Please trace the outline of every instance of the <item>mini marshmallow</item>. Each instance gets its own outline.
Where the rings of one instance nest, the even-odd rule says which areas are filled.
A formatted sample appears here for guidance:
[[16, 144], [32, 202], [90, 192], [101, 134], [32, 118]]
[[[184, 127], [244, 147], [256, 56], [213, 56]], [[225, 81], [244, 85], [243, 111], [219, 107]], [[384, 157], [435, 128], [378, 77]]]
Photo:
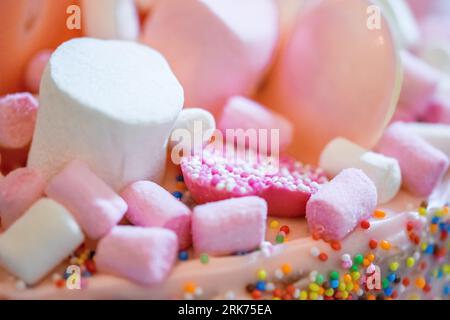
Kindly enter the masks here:
[[124, 200], [120, 197], [106, 184], [101, 180], [83, 163], [77, 160], [75, 160], [70, 163], [58, 174], [50, 181], [45, 191], [48, 196], [66, 207], [72, 214], [90, 239], [97, 239], [103, 236], [111, 230], [123, 217], [127, 209], [127, 205]]
[[43, 196], [46, 184], [40, 173], [36, 170], [28, 168], [19, 168], [9, 173], [0, 183], [0, 212], [2, 227], [6, 229], [10, 226], [35, 202]]
[[177, 234], [180, 249], [187, 249], [191, 244], [191, 211], [188, 207], [159, 185], [155, 183], [147, 181], [140, 181], [132, 184], [125, 188], [121, 194], [128, 206], [127, 217], [130, 222], [135, 225], [145, 227], [160, 227], [169, 229], [173, 231]]
[[329, 174], [335, 176], [344, 169], [349, 168], [355, 168], [360, 169], [370, 178], [377, 188], [378, 202], [381, 204], [390, 201], [398, 192], [401, 186], [401, 171], [397, 160], [377, 153], [371, 152], [344, 138], [336, 138], [329, 143], [321, 153], [319, 166]]
[[406, 189], [417, 196], [426, 197], [430, 195], [441, 179], [447, 170], [449, 165], [449, 158], [441, 151], [435, 148], [416, 134], [401, 122], [398, 122], [393, 124], [386, 130], [377, 147], [379, 152], [398, 160], [402, 174], [403, 184]]
[[183, 90], [166, 61], [159, 53], [145, 46], [133, 42], [96, 40], [87, 38], [79, 38], [64, 43], [54, 52], [43, 76], [40, 95], [41, 108], [38, 113], [35, 133], [28, 160], [28, 166], [38, 168], [48, 180], [73, 159], [83, 160], [103, 180], [115, 190], [120, 190], [132, 182], [145, 179], [158, 181], [163, 177], [166, 160], [167, 141], [175, 121], [183, 106]]
[[137, 40], [139, 33], [139, 20], [136, 8], [133, 0], [97, 0], [93, 1], [89, 0], [82, 0], [83, 18], [83, 29], [86, 36], [103, 39], [133, 40]]
[[69, 212], [65, 208], [54, 201], [49, 199], [42, 199], [37, 202], [19, 219], [5, 232], [0, 235], [0, 264], [10, 272], [30, 285], [35, 284], [41, 279], [59, 263], [68, 256], [83, 242], [84, 238], [80, 228]]
[[264, 106], [244, 97], [238, 96], [230, 98], [225, 106], [219, 122], [218, 128], [225, 134], [227, 129], [257, 130], [262, 129], [267, 130], [267, 138], [268, 146], [270, 146], [271, 129], [279, 129], [279, 147], [280, 151], [285, 150], [291, 143], [293, 136], [293, 128], [291, 123], [285, 118], [271, 111]]
[[26, 69], [25, 76], [25, 84], [28, 90], [33, 93], [38, 93], [39, 91], [40, 83], [43, 73], [52, 53], [52, 50], [42, 50], [35, 54], [28, 64]]
[[38, 102], [30, 93], [18, 93], [16, 94], [6, 95], [0, 99], [0, 146], [6, 148], [19, 149], [29, 144], [32, 138], [35, 126], [36, 116], [38, 108]]
[[410, 130], [419, 136], [434, 147], [442, 151], [446, 156], [450, 158], [450, 125], [431, 124], [423, 123], [408, 123], [404, 125]]
[[266, 201], [259, 197], [251, 196], [249, 197], [235, 198], [216, 202], [212, 202], [195, 207], [193, 212], [192, 221], [193, 247], [197, 253], [204, 253], [214, 255], [223, 255], [238, 252], [245, 252], [255, 249], [263, 242], [265, 235], [267, 212], [267, 205]]
[[359, 222], [371, 216], [377, 204], [377, 195], [376, 188], [372, 181], [366, 176], [362, 170], [350, 168], [352, 169], [345, 169], [327, 184], [323, 185], [318, 192], [311, 196], [306, 208], [306, 218], [311, 232], [319, 235], [325, 239], [330, 240], [341, 240], [356, 227]]
[[218, 0], [164, 0], [157, 3], [144, 24], [142, 41], [159, 51], [165, 56], [185, 89], [187, 106], [200, 106], [210, 111], [216, 116], [220, 113], [227, 99], [233, 95], [251, 93], [258, 85], [261, 77], [267, 69], [274, 54], [278, 38], [278, 13], [276, 4], [274, 0], [252, 0], [240, 1]]
[[158, 284], [164, 281], [168, 275], [175, 261], [177, 250], [177, 237], [172, 231], [161, 228], [147, 228], [128, 226], [115, 226], [108, 235], [100, 240], [96, 252], [95, 260], [97, 269], [101, 272], [109, 273], [124, 277], [136, 282], [146, 285], [153, 285]]
[[421, 120], [427, 122], [435, 123], [450, 124], [450, 89], [446, 96], [438, 96], [434, 97], [429, 106], [426, 113], [421, 117]]
[[[175, 128], [172, 132], [169, 147], [173, 148], [180, 143], [186, 148], [191, 150], [199, 150], [210, 140], [216, 128], [215, 120], [212, 114], [205, 110], [200, 108], [190, 108], [182, 110], [175, 123], [174, 128]], [[179, 140], [181, 137], [186, 139], [185, 134], [190, 135], [188, 141]]]
[[419, 116], [425, 113], [428, 105], [436, 91], [440, 80], [440, 75], [435, 69], [424, 62], [407, 51], [402, 51], [401, 56], [404, 68], [404, 80], [399, 100], [399, 105], [410, 113], [415, 116]]

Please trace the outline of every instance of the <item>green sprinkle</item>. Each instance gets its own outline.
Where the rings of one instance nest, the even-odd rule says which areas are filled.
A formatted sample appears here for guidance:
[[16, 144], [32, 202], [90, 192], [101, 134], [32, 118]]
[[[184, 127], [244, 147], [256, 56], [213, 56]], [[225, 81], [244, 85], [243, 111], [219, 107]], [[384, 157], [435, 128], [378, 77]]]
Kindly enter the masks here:
[[280, 234], [279, 233], [276, 237], [276, 243], [283, 243], [284, 241], [284, 236]]
[[363, 263], [364, 258], [361, 254], [357, 254], [354, 258], [354, 263], [355, 265], [359, 265]]
[[208, 264], [209, 262], [209, 256], [206, 254], [201, 254], [200, 256], [200, 260], [202, 264]]
[[315, 282], [319, 285], [322, 285], [324, 281], [324, 279], [323, 275], [319, 274], [316, 276], [316, 278]]
[[329, 275], [329, 276], [331, 280], [335, 280], [339, 279], [339, 273], [336, 271], [331, 271]]

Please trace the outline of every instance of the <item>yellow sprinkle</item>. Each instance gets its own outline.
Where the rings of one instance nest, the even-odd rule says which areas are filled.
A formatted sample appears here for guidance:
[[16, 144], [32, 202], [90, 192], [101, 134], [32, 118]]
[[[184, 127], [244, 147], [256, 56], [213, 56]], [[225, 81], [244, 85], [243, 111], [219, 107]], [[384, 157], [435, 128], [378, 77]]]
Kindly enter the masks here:
[[352, 279], [355, 281], [359, 280], [361, 275], [360, 274], [358, 271], [355, 271], [351, 273]]
[[419, 300], [420, 298], [421, 297], [417, 294], [412, 294], [408, 297], [410, 301], [411, 300]]
[[344, 291], [346, 288], [346, 287], [345, 283], [341, 282], [338, 287], [339, 292], [340, 291]]
[[428, 215], [427, 214], [427, 209], [422, 207], [420, 207], [418, 211], [419, 213], [419, 215], [424, 216]]
[[287, 264], [283, 264], [281, 267], [281, 271], [282, 270], [284, 274], [288, 274], [292, 272], [292, 268], [291, 265], [286, 263]]
[[380, 209], [376, 210], [375, 211], [373, 214], [374, 217], [378, 219], [382, 219], [385, 218], [386, 214], [383, 210], [378, 210]]
[[350, 290], [351, 292], [354, 286], [352, 282], [351, 282], [349, 283], [348, 283], [346, 287], [346, 291], [350, 292]]
[[305, 300], [307, 299], [308, 295], [307, 291], [301, 291], [300, 294], [299, 299], [301, 300]]
[[386, 241], [387, 240], [382, 240], [380, 243], [381, 248], [384, 250], [388, 250], [392, 247], [391, 246], [390, 242]]
[[314, 292], [318, 292], [320, 288], [319, 285], [318, 285], [315, 283], [311, 283], [309, 286], [310, 291]]
[[266, 280], [267, 276], [267, 274], [265, 270], [264, 269], [260, 269], [259, 271], [258, 269], [257, 276], [259, 280]]
[[273, 297], [272, 300], [281, 300], [281, 298], [279, 297]]
[[399, 267], [399, 263], [397, 262], [392, 262], [389, 267], [390, 267], [390, 270], [395, 272], [396, 271], [397, 271]]
[[415, 264], [415, 259], [412, 257], [408, 257], [406, 260], [406, 264], [408, 268], [412, 268]]
[[349, 295], [347, 291], [343, 291], [342, 294], [342, 299], [347, 299]]
[[316, 292], [310, 292], [309, 295], [310, 300], [317, 300], [318, 298], [318, 293]]
[[421, 245], [421, 250], [424, 251], [427, 249], [428, 245], [426, 242], [423, 242]]
[[333, 296], [334, 292], [335, 291], [331, 288], [330, 288], [326, 290], [325, 293], [326, 296], [329, 297]]
[[270, 228], [273, 229], [277, 229], [279, 226], [279, 222], [276, 220], [272, 220], [270, 223]]

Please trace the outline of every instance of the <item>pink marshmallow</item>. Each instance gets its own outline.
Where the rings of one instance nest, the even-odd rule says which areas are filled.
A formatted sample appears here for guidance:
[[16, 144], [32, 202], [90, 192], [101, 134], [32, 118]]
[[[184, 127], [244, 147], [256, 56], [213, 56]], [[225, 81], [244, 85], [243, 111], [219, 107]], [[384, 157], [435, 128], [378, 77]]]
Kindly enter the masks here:
[[379, 152], [398, 160], [402, 174], [402, 181], [405, 188], [412, 193], [418, 196], [425, 197], [429, 196], [440, 181], [442, 177], [447, 170], [449, 165], [449, 159], [444, 153], [432, 146], [405, 126], [403, 123], [399, 122], [393, 124], [386, 130], [377, 147]]
[[161, 228], [148, 228], [129, 226], [117, 226], [112, 229], [110, 233], [100, 240], [97, 249], [95, 259], [97, 269], [101, 272], [109, 273], [120, 276], [145, 285], [153, 285], [158, 284], [164, 281], [168, 275], [175, 261], [178, 248], [176, 235], [172, 231]]
[[264, 241], [267, 213], [267, 204], [265, 200], [254, 196], [250, 196], [213, 202], [195, 207], [193, 212], [192, 223], [193, 245], [196, 252], [214, 255], [223, 255], [232, 253], [249, 251], [257, 248]]
[[40, 83], [42, 75], [52, 53], [52, 50], [41, 50], [33, 56], [26, 68], [25, 77], [25, 83], [27, 90], [33, 93], [38, 93], [39, 91]]
[[76, 159], [68, 164], [65, 168], [50, 181], [45, 191], [48, 196], [63, 205], [73, 214], [75, 218], [90, 239], [97, 239], [103, 236], [111, 230], [122, 218], [127, 210], [127, 205], [124, 200], [120, 197], [106, 184], [100, 179], [83, 163]]
[[164, 0], [156, 3], [144, 25], [142, 41], [163, 54], [169, 62], [174, 72], [185, 90], [185, 106], [199, 106], [218, 115], [228, 98], [234, 95], [251, 93], [256, 87], [271, 62], [278, 41], [278, 15], [276, 3], [272, 0], [251, 0], [241, 1], [219, 0]]
[[401, 56], [404, 67], [404, 80], [399, 101], [399, 105], [410, 114], [415, 117], [422, 115], [427, 111], [427, 107], [437, 89], [441, 76], [435, 69], [423, 61], [406, 51], [403, 51]]
[[323, 185], [319, 191], [311, 196], [306, 208], [306, 218], [311, 232], [320, 235], [322, 238], [330, 240], [341, 240], [356, 227], [359, 222], [370, 217], [377, 205], [377, 192], [374, 184], [360, 169], [345, 169], [327, 184]]
[[426, 113], [425, 113], [421, 119], [426, 122], [448, 124], [450, 124], [450, 96], [446, 97], [435, 97], [431, 102]]
[[31, 205], [43, 196], [45, 187], [45, 182], [42, 176], [37, 170], [28, 168], [20, 168], [11, 172], [0, 181], [0, 212], [2, 227], [6, 229], [25, 213]]
[[131, 184], [124, 189], [121, 194], [128, 206], [127, 217], [130, 222], [135, 225], [145, 227], [160, 227], [169, 229], [173, 231], [177, 234], [179, 243], [179, 249], [187, 249], [191, 244], [191, 210], [167, 191], [156, 183], [148, 181], [140, 181]]
[[238, 96], [230, 98], [225, 106], [219, 122], [218, 127], [225, 134], [227, 129], [241, 129], [245, 131], [251, 129], [257, 130], [262, 129], [267, 129], [267, 142], [268, 150], [271, 150], [271, 136], [270, 129], [279, 129], [279, 149], [284, 150], [289, 146], [292, 140], [293, 130], [292, 124], [285, 118], [271, 111], [264, 106], [244, 97]]
[[18, 93], [4, 96], [0, 98], [0, 146], [5, 148], [18, 149], [24, 147], [30, 143], [33, 135], [35, 125], [38, 106], [37, 100], [30, 93]]

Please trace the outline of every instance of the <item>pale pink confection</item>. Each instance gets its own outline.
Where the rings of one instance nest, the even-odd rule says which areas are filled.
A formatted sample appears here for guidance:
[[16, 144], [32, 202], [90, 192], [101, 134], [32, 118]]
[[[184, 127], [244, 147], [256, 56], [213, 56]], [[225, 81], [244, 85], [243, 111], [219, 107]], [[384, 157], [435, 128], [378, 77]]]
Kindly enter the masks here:
[[12, 225], [21, 215], [27, 211], [30, 206], [43, 196], [46, 183], [42, 176], [37, 170], [29, 168], [20, 168], [11, 172], [0, 181], [0, 214], [2, 226], [5, 229]]
[[438, 71], [410, 53], [404, 50], [401, 54], [401, 56], [404, 68], [404, 80], [399, 100], [399, 104], [410, 113], [414, 116], [419, 116], [425, 113], [429, 104], [437, 89], [441, 76]]
[[218, 150], [205, 150], [202, 155], [196, 155], [182, 158], [181, 167], [186, 184], [194, 200], [199, 204], [226, 199], [255, 195], [263, 198], [267, 201], [269, 214], [273, 216], [284, 217], [296, 217], [304, 215], [306, 203], [311, 195], [317, 191], [320, 184], [327, 181], [324, 171], [284, 157], [278, 162], [271, 162], [266, 158], [262, 158], [249, 150], [246, 157], [238, 151], [233, 157], [225, 147], [225, 152]]
[[438, 184], [448, 168], [449, 164], [449, 159], [443, 152], [435, 148], [409, 129], [400, 121], [389, 126], [386, 130], [377, 147], [377, 151], [387, 156], [397, 159], [401, 169], [403, 186], [412, 193], [418, 196], [425, 197], [429, 196]]
[[212, 255], [224, 255], [239, 252], [247, 252], [256, 249], [263, 242], [265, 235], [267, 212], [267, 205], [264, 199], [252, 196], [250, 197], [237, 198], [208, 203], [194, 208], [192, 222], [193, 242], [194, 250], [198, 253], [204, 253]]
[[45, 191], [49, 197], [63, 205], [72, 213], [79, 224], [89, 238], [93, 239], [97, 239], [103, 236], [111, 230], [122, 218], [127, 210], [127, 205], [123, 199], [118, 195], [106, 184], [100, 179], [81, 161], [75, 160], [67, 165], [62, 171], [51, 179]]
[[112, 229], [110, 233], [100, 240], [97, 247], [95, 259], [97, 269], [101, 272], [117, 275], [145, 285], [153, 285], [158, 284], [164, 281], [173, 267], [178, 249], [176, 234], [170, 230], [161, 228], [149, 228], [130, 226], [117, 226]]
[[52, 53], [52, 50], [42, 50], [35, 54], [28, 64], [25, 73], [25, 83], [27, 90], [33, 93], [38, 93], [39, 91], [40, 83], [42, 75]]
[[156, 3], [144, 24], [143, 29], [142, 41], [160, 52], [165, 56], [183, 87], [185, 92], [185, 106], [200, 106], [211, 112], [217, 116], [230, 96], [253, 93], [273, 58], [277, 43], [279, 26], [277, 5], [274, 0], [249, 0], [241, 1], [219, 0], [163, 0]]
[[30, 143], [33, 135], [38, 107], [38, 102], [30, 93], [18, 93], [4, 96], [0, 98], [0, 146], [5, 148], [18, 149], [24, 147]]
[[323, 239], [332, 240], [341, 240], [355, 228], [361, 221], [370, 217], [377, 205], [377, 193], [375, 185], [361, 170], [352, 168], [350, 169], [345, 169], [327, 184], [323, 185], [318, 192], [313, 195], [307, 204], [306, 211], [306, 216], [309, 228], [312, 233], [320, 235]]
[[275, 147], [281, 151], [286, 149], [291, 143], [293, 136], [293, 128], [291, 123], [285, 118], [268, 109], [264, 106], [256, 102], [241, 96], [236, 96], [229, 99], [225, 106], [219, 121], [218, 127], [226, 137], [226, 129], [241, 129], [245, 131], [250, 130], [255, 130], [256, 134], [259, 134], [258, 130], [262, 129], [266, 131], [267, 141], [257, 139], [258, 143], [256, 146], [250, 145], [252, 148], [257, 149], [260, 143], [264, 143], [263, 148], [267, 146], [267, 150], [271, 150], [272, 143], [271, 136], [271, 129], [278, 129], [279, 131], [277, 137], [278, 145]]
[[180, 249], [185, 249], [189, 247], [192, 241], [191, 232], [191, 210], [184, 204], [163, 188], [154, 182], [146, 181], [140, 181], [131, 184], [124, 189], [121, 193], [122, 197], [128, 205], [128, 209], [126, 216], [131, 223], [137, 226], [148, 227], [160, 227], [170, 229], [177, 234]]
[[421, 120], [428, 122], [435, 123], [450, 124], [450, 96], [446, 97], [435, 97], [431, 102], [428, 108], [426, 113], [422, 116]]

